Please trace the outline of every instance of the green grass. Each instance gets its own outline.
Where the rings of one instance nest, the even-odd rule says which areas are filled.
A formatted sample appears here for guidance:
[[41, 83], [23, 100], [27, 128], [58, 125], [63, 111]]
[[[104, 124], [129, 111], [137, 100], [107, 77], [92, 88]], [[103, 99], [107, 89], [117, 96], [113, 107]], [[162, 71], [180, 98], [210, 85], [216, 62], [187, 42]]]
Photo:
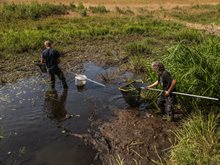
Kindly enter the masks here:
[[219, 97], [220, 89], [220, 60], [219, 56], [220, 48], [220, 43], [218, 38], [212, 38], [214, 39], [207, 40], [200, 44], [195, 46], [188, 46], [181, 43], [176, 46], [171, 47], [168, 54], [164, 56], [164, 62], [169, 70], [174, 75], [178, 82], [178, 88], [180, 92], [187, 93], [191, 93], [199, 95], [204, 95], [212, 97]]
[[0, 5], [0, 19], [6, 21], [11, 21], [15, 19], [31, 19], [35, 20], [37, 19], [46, 17], [54, 15], [63, 15], [67, 13], [68, 11], [68, 7], [64, 5], [57, 5], [46, 3], [42, 4], [35, 2], [34, 2], [30, 4], [17, 4], [13, 3], [9, 4], [4, 4]]
[[[169, 33], [170, 26], [175, 28], [178, 25], [169, 23], [156, 21], [151, 18], [147, 17], [117, 17], [109, 19], [103, 16], [99, 17], [73, 18], [46, 18], [38, 20], [15, 20], [12, 22], [3, 22], [0, 26], [0, 50], [4, 52], [12, 52], [19, 53], [37, 50], [41, 49], [43, 41], [47, 39], [53, 40], [54, 44], [59, 44], [71, 42], [73, 38], [82, 38], [105, 37], [110, 37], [123, 34], [124, 35], [138, 35], [155, 36], [159, 37], [160, 33]], [[177, 29], [172, 31], [177, 31]]]
[[215, 114], [211, 113], [207, 115], [202, 115], [201, 113], [197, 113], [199, 114], [194, 115], [190, 118], [186, 120], [182, 123], [181, 128], [176, 130], [175, 133], [177, 140], [177, 144], [173, 146], [172, 150], [171, 151], [170, 164], [177, 165], [181, 164], [182, 165], [191, 165], [195, 164], [206, 165], [211, 164], [215, 165], [220, 164], [220, 129], [219, 125], [220, 119], [218, 114]]
[[[211, 24], [211, 23], [216, 24], [220, 24], [220, 4], [216, 5], [197, 5], [190, 8], [186, 8], [182, 9], [183, 8], [177, 9], [175, 9], [171, 14], [171, 16], [178, 18], [178, 19], [194, 23]], [[198, 9], [202, 11], [198, 12], [191, 12], [193, 11], [197, 11]]]

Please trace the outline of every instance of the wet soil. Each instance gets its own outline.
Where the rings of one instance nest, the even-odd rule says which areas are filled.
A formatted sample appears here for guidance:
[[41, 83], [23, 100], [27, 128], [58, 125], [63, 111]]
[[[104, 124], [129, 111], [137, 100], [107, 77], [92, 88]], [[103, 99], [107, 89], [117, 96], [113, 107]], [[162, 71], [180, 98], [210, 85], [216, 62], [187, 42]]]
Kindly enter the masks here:
[[168, 157], [169, 150], [176, 140], [172, 131], [178, 127], [178, 123], [174, 122], [168, 122], [163, 120], [159, 117], [155, 115], [151, 114], [147, 112], [142, 112], [132, 109], [114, 109], [113, 113], [115, 117], [108, 122], [103, 123], [98, 125], [99, 134], [94, 134], [92, 138], [87, 138], [96, 148], [100, 153], [100, 157], [102, 160], [103, 164], [115, 164], [116, 160], [123, 159], [125, 165], [135, 165], [137, 162], [143, 165], [148, 165], [157, 163], [161, 164], [165, 162]]

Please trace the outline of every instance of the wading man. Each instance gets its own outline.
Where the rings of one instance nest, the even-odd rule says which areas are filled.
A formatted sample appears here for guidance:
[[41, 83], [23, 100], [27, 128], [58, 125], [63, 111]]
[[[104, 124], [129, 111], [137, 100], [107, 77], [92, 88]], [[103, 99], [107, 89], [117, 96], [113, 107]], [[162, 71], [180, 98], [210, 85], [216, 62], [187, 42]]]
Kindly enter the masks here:
[[64, 75], [61, 69], [59, 68], [58, 63], [60, 55], [59, 52], [52, 48], [52, 45], [50, 41], [45, 41], [44, 44], [46, 48], [42, 53], [41, 56], [41, 63], [46, 63], [46, 66], [50, 76], [50, 79], [51, 89], [55, 89], [55, 75], [59, 76], [58, 77], [62, 82], [63, 88], [66, 89], [68, 88]]
[[158, 105], [162, 113], [165, 114], [163, 118], [169, 121], [172, 121], [173, 119], [173, 112], [175, 104], [175, 99], [176, 101], [175, 95], [170, 92], [175, 91], [176, 81], [176, 80], [172, 78], [171, 74], [167, 71], [162, 63], [158, 61], [152, 63], [152, 69], [158, 74], [158, 78], [157, 81], [147, 87], [147, 88], [151, 88], [155, 87], [159, 84], [161, 84], [162, 88], [165, 92], [160, 94], [160, 95], [157, 101], [157, 105]]

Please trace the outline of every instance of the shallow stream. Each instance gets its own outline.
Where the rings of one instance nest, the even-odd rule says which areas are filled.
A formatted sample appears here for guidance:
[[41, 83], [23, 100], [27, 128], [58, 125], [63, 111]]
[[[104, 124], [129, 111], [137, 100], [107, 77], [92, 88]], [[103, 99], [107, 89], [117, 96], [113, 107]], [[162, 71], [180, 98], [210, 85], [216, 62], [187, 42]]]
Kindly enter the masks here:
[[[78, 165], [101, 164], [100, 160], [96, 159], [97, 151], [91, 146], [84, 143], [84, 141], [76, 137], [70, 136], [65, 132], [69, 129], [72, 133], [81, 134], [90, 132], [91, 126], [91, 122], [94, 120], [108, 121], [112, 116], [111, 110], [117, 108], [123, 109], [128, 107], [121, 95], [118, 89], [119, 84], [123, 79], [134, 76], [127, 72], [119, 78], [115, 83], [106, 83], [106, 87], [100, 86], [91, 82], [87, 82], [85, 89], [77, 89], [74, 83], [74, 76], [70, 74], [66, 74], [67, 80], [69, 87], [68, 91], [63, 91], [60, 81], [57, 78], [56, 85], [56, 92], [52, 92], [48, 91], [48, 75], [42, 75], [19, 81], [13, 84], [7, 84], [1, 87], [0, 92], [0, 126], [3, 130], [4, 134], [4, 138], [0, 142], [0, 165]], [[89, 78], [97, 81], [98, 75], [117, 69], [113, 68], [104, 69], [90, 62], [84, 64], [83, 73]]]

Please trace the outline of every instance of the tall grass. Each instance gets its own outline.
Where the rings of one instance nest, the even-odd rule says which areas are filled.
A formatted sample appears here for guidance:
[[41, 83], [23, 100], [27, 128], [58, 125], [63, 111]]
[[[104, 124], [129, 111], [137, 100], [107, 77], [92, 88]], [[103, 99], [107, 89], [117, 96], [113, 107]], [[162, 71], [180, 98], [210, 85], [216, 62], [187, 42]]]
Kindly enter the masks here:
[[205, 41], [200, 45], [194, 46], [191, 47], [181, 43], [176, 46], [174, 46], [169, 50], [169, 54], [164, 58], [164, 62], [169, 69], [175, 76], [178, 81], [178, 87], [179, 91], [189, 93], [193, 93], [199, 95], [205, 95], [213, 97], [219, 97], [220, 95], [220, 42], [216, 39], [212, 39]]
[[147, 54], [151, 54], [151, 50], [148, 45], [148, 43], [144, 40], [142, 41], [130, 43], [126, 45], [126, 52], [130, 55], [136, 55]]
[[220, 164], [220, 129], [219, 125], [220, 121], [220, 116], [215, 114], [211, 113], [207, 116], [200, 113], [195, 115], [183, 122], [181, 128], [175, 131], [175, 133], [177, 140], [177, 144], [173, 147], [171, 151], [170, 164], [177, 165], [194, 165], [192, 164], [207, 165], [211, 164], [215, 165]]
[[[166, 27], [176, 27], [176, 24], [162, 22], [160, 23], [148, 17], [119, 17], [108, 19], [100, 16], [98, 17], [72, 18], [46, 18], [35, 21], [36, 20], [18, 20], [10, 22], [5, 22], [2, 24], [0, 24], [0, 49], [1, 51], [21, 53], [40, 49], [44, 40], [49, 39], [53, 40], [55, 44], [60, 43], [58, 44], [69, 42], [75, 37], [82, 38], [107, 37], [118, 35], [141, 35], [159, 37], [159, 33], [162, 31], [165, 33], [170, 33], [170, 28]], [[142, 51], [149, 52], [149, 48], [145, 44]], [[131, 46], [130, 51], [135, 51], [136, 48]], [[138, 45], [138, 51], [140, 50]], [[178, 29], [172, 30], [177, 31]], [[158, 28], [158, 24], [160, 25]]]
[[0, 18], [1, 20], [10, 21], [14, 19], [33, 19], [33, 20], [41, 18], [46, 17], [53, 15], [62, 15], [67, 13], [68, 11], [68, 7], [64, 5], [58, 5], [46, 3], [42, 4], [35, 2], [33, 2], [29, 4], [14, 4], [16, 3], [6, 4], [0, 5]]

